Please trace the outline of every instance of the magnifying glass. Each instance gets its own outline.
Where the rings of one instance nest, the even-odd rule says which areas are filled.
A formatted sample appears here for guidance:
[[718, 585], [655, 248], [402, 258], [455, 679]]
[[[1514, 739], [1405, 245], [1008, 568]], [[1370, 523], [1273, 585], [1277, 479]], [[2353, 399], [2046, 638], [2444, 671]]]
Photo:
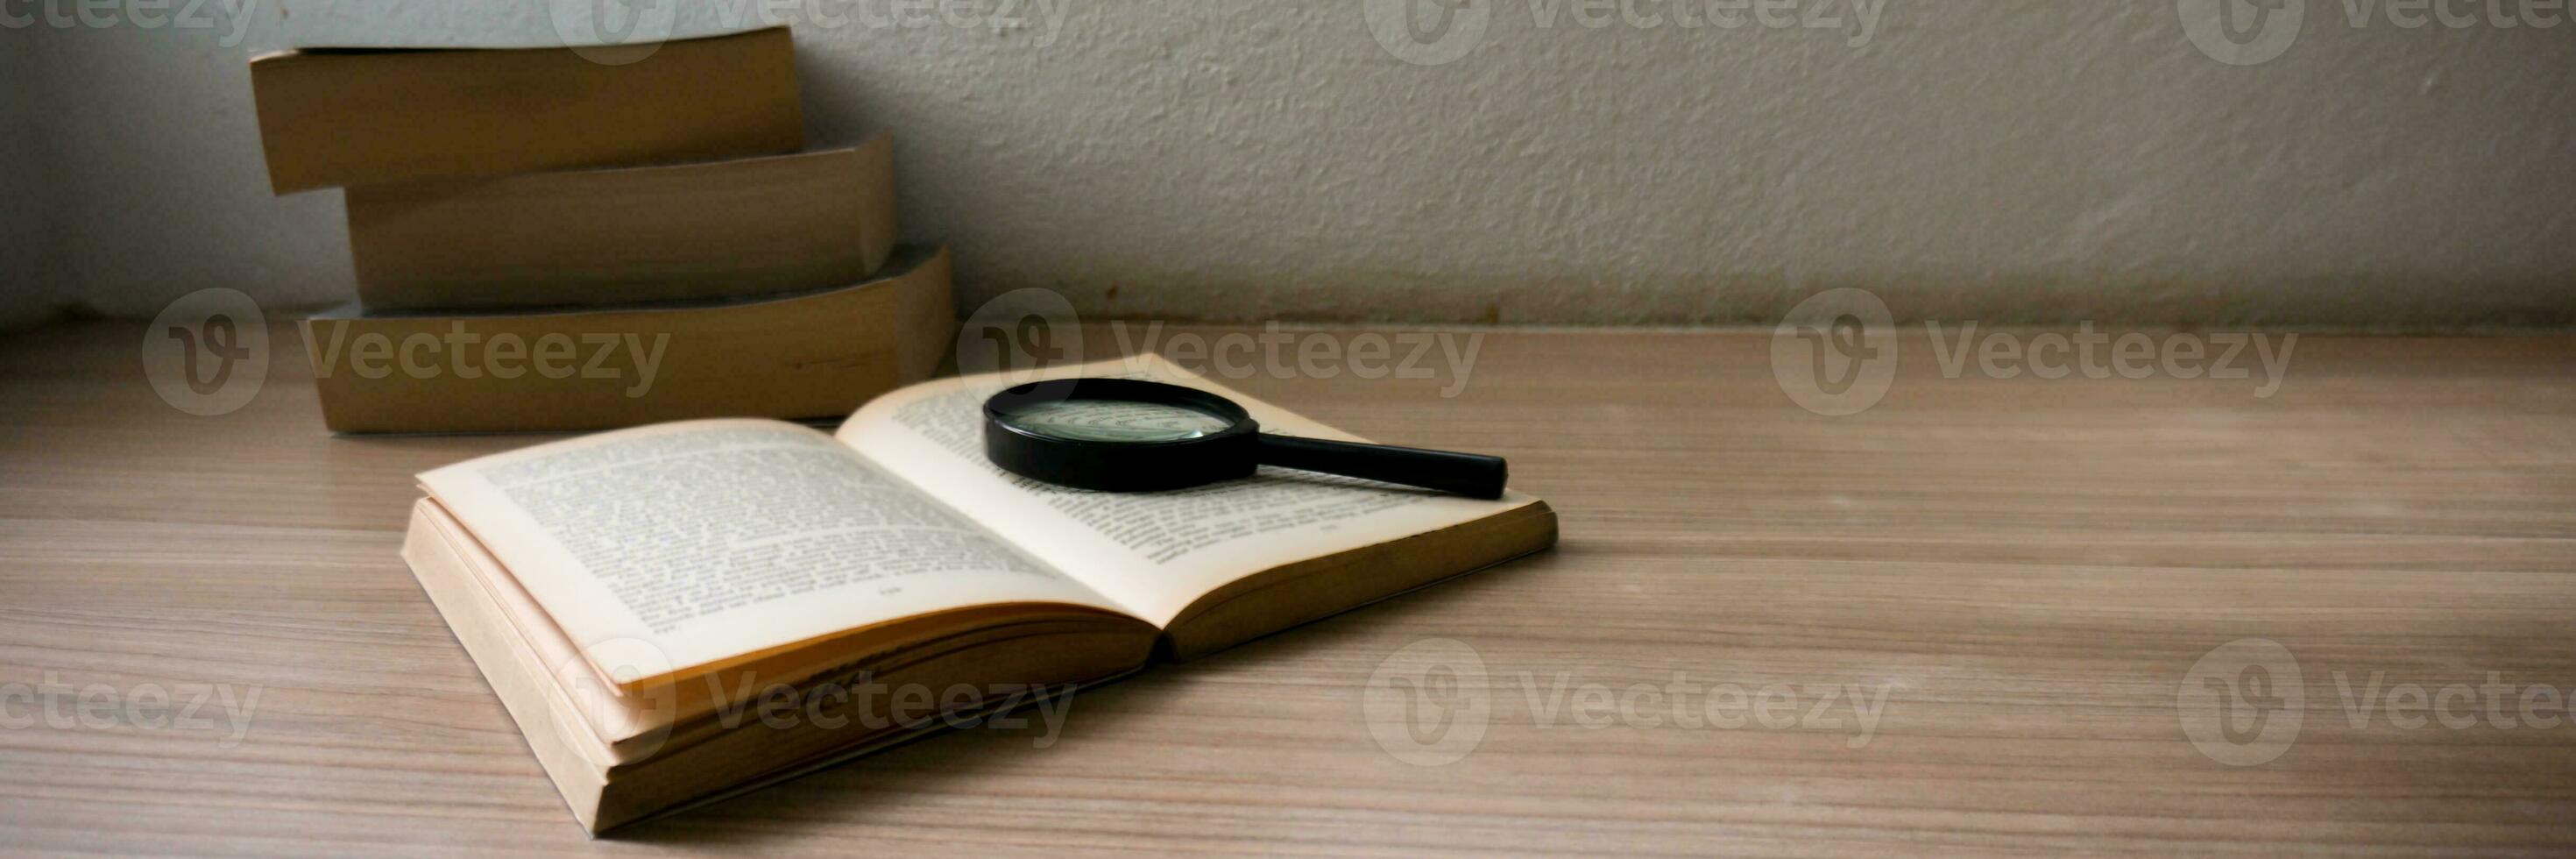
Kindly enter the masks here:
[[1025, 384], [1004, 390], [985, 402], [985, 449], [990, 460], [1006, 470], [1028, 478], [1073, 488], [1113, 492], [1145, 492], [1177, 490], [1251, 476], [1261, 464], [1430, 489], [1481, 499], [1500, 499], [1507, 483], [1507, 461], [1497, 457], [1265, 434], [1246, 410], [1224, 397], [1187, 387], [1133, 379], [1086, 378]]

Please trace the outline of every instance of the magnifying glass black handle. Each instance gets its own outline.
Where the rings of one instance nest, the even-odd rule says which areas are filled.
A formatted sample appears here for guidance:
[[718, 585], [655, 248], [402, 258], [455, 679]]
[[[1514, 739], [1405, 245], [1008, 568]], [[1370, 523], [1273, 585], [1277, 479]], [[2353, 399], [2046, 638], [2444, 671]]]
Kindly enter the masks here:
[[1265, 433], [1258, 436], [1258, 462], [1267, 465], [1346, 476], [1442, 491], [1480, 499], [1500, 499], [1508, 480], [1507, 461], [1500, 457], [1293, 437]]

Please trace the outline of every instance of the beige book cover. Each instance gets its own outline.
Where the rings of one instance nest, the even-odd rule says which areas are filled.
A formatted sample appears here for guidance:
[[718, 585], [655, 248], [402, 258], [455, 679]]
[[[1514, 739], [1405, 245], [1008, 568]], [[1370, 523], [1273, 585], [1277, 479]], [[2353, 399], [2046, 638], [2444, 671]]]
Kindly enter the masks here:
[[459, 432], [602, 429], [702, 417], [824, 418], [846, 413], [872, 397], [928, 377], [941, 365], [956, 332], [948, 253], [942, 248], [901, 247], [877, 277], [862, 283], [763, 300], [521, 312], [376, 314], [349, 308], [305, 319], [302, 326], [326, 425], [339, 432]]
[[572, 48], [484, 49], [301, 49], [261, 55], [250, 62], [252, 88], [272, 189], [277, 193], [443, 177], [490, 176], [573, 167], [664, 163], [796, 151], [805, 144], [792, 41], [786, 27], [664, 43], [641, 60], [620, 64], [599, 63]]
[[551, 171], [488, 179], [432, 180], [348, 188], [347, 216], [361, 303], [368, 311], [466, 309], [724, 299], [798, 292], [861, 281], [877, 271], [895, 247], [897, 225], [891, 137], [881, 135], [859, 146], [794, 154], [643, 167]]

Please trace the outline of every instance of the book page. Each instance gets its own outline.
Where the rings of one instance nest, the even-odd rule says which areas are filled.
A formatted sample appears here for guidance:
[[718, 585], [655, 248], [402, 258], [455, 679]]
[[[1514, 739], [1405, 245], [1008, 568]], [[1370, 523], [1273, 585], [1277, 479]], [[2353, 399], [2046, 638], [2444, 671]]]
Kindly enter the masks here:
[[610, 665], [653, 665], [677, 672], [919, 614], [982, 605], [1053, 602], [1119, 611], [1095, 591], [1016, 551], [813, 430], [776, 421], [714, 420], [652, 426], [565, 441], [470, 461], [420, 475], [421, 484], [481, 540], [605, 676], [616, 676]]
[[1165, 627], [1197, 598], [1230, 582], [1268, 569], [1469, 522], [1535, 502], [1518, 493], [1487, 501], [1312, 473], [1265, 468], [1252, 478], [1175, 492], [1124, 494], [1073, 490], [1018, 477], [991, 464], [982, 452], [983, 401], [1007, 385], [1042, 377], [1135, 377], [1179, 384], [1218, 393], [1246, 408], [1267, 432], [1351, 441], [1366, 441], [1192, 375], [1151, 354], [1047, 371], [1024, 377], [979, 376], [935, 381], [902, 389], [872, 402], [841, 427], [837, 438], [887, 470], [971, 516], [999, 535], [1121, 603], [1140, 618]]

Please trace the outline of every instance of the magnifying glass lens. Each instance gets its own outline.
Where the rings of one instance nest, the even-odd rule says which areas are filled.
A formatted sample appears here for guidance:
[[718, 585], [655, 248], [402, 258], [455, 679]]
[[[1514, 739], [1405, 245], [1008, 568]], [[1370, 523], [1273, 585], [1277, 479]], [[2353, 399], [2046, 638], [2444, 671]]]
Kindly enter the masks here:
[[1202, 438], [1227, 430], [1233, 423], [1225, 418], [1178, 405], [1160, 403], [1089, 399], [1075, 399], [1033, 403], [1014, 407], [1000, 416], [1003, 421], [1027, 432], [1064, 440], [1118, 443], [1160, 443]]
[[995, 394], [984, 405], [986, 454], [999, 468], [1024, 477], [1079, 489], [1115, 492], [1154, 492], [1175, 490], [1252, 477], [1259, 466], [1272, 466], [1424, 488], [1487, 499], [1503, 497], [1508, 463], [1497, 457], [1268, 434], [1243, 407], [1209, 391], [1138, 379], [1071, 379], [1015, 386]]

